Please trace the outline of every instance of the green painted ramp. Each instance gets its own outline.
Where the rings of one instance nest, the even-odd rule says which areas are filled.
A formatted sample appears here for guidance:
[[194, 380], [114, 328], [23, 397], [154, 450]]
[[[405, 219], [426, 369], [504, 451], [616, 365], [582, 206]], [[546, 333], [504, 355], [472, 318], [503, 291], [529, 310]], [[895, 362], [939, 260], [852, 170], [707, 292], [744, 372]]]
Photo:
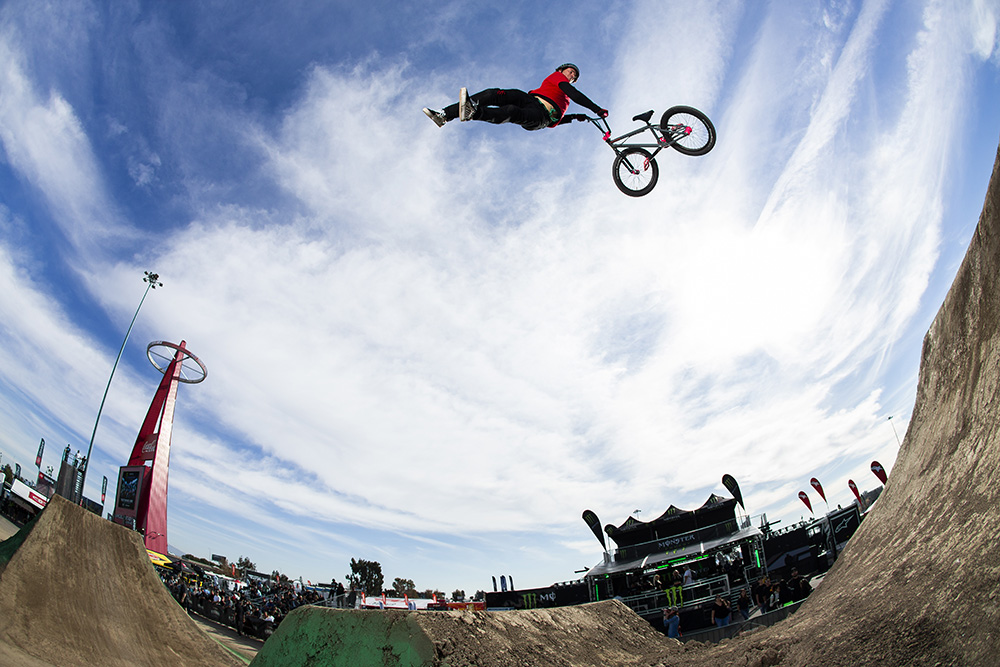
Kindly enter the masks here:
[[399, 610], [342, 610], [313, 607], [300, 607], [288, 616], [264, 645], [252, 663], [254, 667], [301, 665], [316, 667], [421, 667], [435, 665], [435, 646], [410, 612]]

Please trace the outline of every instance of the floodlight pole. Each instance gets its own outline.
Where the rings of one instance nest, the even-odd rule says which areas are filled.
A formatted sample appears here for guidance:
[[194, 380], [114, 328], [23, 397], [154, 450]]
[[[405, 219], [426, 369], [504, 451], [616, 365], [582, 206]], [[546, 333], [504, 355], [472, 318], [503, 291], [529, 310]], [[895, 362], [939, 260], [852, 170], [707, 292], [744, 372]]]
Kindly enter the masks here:
[[82, 504], [83, 493], [87, 471], [99, 422], [115, 371], [120, 360], [139, 312], [149, 291], [163, 286], [162, 282], [159, 282], [159, 275], [145, 270], [143, 281], [148, 284], [131, 321], [114, 364], [98, 411], [87, 454], [84, 461], [81, 479], [79, 486], [81, 496], [80, 500]]
[[893, 416], [889, 416], [887, 420], [888, 421], [893, 431], [895, 437], [897, 441], [898, 446], [901, 447], [901, 442], [892, 422]]

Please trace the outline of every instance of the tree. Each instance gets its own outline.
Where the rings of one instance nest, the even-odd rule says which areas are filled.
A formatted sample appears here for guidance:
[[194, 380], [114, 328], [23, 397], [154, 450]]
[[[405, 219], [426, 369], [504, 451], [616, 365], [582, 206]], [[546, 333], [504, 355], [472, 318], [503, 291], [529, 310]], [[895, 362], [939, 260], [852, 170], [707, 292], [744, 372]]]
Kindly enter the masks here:
[[257, 566], [249, 558], [244, 556], [240, 556], [237, 561], [236, 567], [239, 572], [244, 575], [249, 571], [256, 571]]
[[411, 580], [396, 577], [393, 582], [392, 587], [397, 597], [410, 596], [416, 596], [415, 583]]
[[13, 470], [10, 465], [11, 464], [7, 464], [3, 467], [2, 471], [4, 478], [4, 483], [8, 485], [12, 485], [14, 474]]
[[459, 589], [452, 592], [452, 600], [456, 602], [465, 602], [465, 594], [464, 590]]
[[351, 574], [347, 575], [348, 582], [357, 590], [363, 591], [368, 595], [381, 595], [384, 580], [380, 563], [376, 561], [369, 561], [362, 559], [355, 559], [351, 558]]
[[426, 599], [437, 598], [441, 599], [445, 598], [445, 594], [441, 591], [436, 589], [427, 589], [419, 594], [421, 598]]

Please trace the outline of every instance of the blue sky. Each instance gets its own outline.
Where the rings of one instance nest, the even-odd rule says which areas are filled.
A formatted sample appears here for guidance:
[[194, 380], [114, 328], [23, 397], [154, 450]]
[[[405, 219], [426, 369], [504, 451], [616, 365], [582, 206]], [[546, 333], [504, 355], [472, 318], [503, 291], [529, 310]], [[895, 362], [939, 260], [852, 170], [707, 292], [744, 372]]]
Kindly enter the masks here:
[[[793, 522], [805, 513], [797, 495], [817, 475], [832, 506], [852, 501], [847, 479], [872, 489], [871, 459], [891, 467], [902, 437], [912, 408], [922, 339], [954, 276], [980, 212], [1000, 133], [998, 2], [646, 2], [478, 7], [469, 3], [53, 2], [11, 0], [0, 6], [0, 453], [30, 469], [40, 437], [49, 444], [43, 465], [55, 465], [65, 444], [85, 451], [115, 355], [144, 289], [143, 270], [158, 271], [165, 286], [148, 295], [112, 385], [97, 434], [86, 494], [94, 498], [125, 462], [160, 377], [144, 357], [148, 341], [185, 341], [210, 370], [205, 383], [180, 388], [171, 458], [169, 543], [189, 553], [248, 556], [262, 568], [317, 581], [345, 578], [351, 557], [380, 561], [386, 578], [412, 578], [419, 588], [488, 590], [491, 575], [512, 574], [518, 587], [547, 586], [601, 560], [600, 548], [579, 516], [588, 507], [606, 523], [657, 516], [670, 505], [697, 508], [732, 473], [741, 483], [750, 513]], [[627, 131], [636, 113], [685, 103], [708, 112], [718, 128], [718, 145], [705, 157], [662, 154], [659, 186], [644, 199], [623, 197], [610, 180], [612, 153], [583, 123], [535, 133], [476, 122], [435, 127], [419, 110], [455, 101], [460, 86], [532, 88], [565, 60], [581, 66], [580, 90], [610, 111], [613, 130]]]

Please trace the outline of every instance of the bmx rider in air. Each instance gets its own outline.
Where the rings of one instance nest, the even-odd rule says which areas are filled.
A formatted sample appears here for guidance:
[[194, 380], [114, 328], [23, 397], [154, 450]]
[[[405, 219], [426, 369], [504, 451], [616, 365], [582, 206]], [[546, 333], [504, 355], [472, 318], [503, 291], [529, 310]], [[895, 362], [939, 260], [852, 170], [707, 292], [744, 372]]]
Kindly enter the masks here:
[[517, 89], [490, 88], [469, 96], [466, 87], [461, 88], [458, 103], [452, 104], [439, 111], [424, 107], [423, 112], [440, 127], [457, 118], [462, 121], [477, 120], [496, 124], [511, 123], [519, 125], [526, 130], [532, 131], [587, 119], [586, 114], [566, 114], [570, 101], [586, 108], [603, 118], [607, 117], [608, 111], [600, 107], [573, 86], [579, 77], [579, 69], [574, 63], [566, 63], [561, 65], [543, 81], [539, 87], [528, 92]]

